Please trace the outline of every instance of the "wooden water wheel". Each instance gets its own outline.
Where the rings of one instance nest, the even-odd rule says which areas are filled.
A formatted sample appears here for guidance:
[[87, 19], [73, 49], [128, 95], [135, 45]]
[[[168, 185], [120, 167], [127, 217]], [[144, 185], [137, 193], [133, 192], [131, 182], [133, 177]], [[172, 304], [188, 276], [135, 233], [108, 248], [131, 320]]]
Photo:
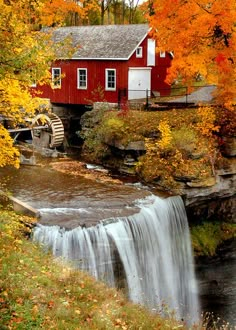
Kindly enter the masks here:
[[[56, 115], [52, 113], [50, 114], [39, 114], [33, 119], [32, 124], [32, 135], [33, 143], [36, 147], [43, 148], [54, 148], [59, 146], [63, 143], [64, 137], [64, 127], [62, 122], [60, 118]], [[41, 127], [38, 130], [37, 127]]]

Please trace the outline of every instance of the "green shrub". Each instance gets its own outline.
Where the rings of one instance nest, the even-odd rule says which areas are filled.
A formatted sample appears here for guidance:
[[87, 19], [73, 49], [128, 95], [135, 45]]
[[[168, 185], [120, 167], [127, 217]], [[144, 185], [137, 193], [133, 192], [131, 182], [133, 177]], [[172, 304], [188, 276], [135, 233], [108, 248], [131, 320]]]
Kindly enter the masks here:
[[230, 239], [236, 236], [236, 225], [232, 224], [216, 222], [204, 222], [203, 224], [192, 227], [191, 230], [192, 243], [195, 255], [200, 256], [211, 256], [215, 255], [217, 247], [225, 240]]
[[122, 119], [116, 116], [114, 117], [108, 118], [104, 121], [99, 130], [99, 134], [100, 138], [104, 141], [111, 141], [115, 140], [118, 141], [122, 139], [124, 135], [125, 131], [125, 127], [124, 123]]

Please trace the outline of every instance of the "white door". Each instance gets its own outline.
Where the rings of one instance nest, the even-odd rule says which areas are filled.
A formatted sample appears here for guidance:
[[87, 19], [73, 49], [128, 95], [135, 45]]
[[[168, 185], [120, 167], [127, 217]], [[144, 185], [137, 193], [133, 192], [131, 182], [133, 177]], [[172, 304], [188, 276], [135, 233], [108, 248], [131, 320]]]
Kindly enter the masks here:
[[128, 98], [129, 100], [146, 98], [147, 92], [148, 89], [148, 96], [150, 96], [151, 82], [151, 68], [129, 68], [128, 79]]

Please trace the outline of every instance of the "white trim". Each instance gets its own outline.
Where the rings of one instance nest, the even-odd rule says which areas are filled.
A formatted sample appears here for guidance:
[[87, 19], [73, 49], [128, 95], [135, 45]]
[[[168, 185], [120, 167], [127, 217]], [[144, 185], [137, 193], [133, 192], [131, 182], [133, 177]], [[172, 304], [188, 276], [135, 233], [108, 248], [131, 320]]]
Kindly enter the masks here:
[[123, 61], [121, 60], [125, 61], [129, 59], [131, 57], [129, 56], [130, 57], [120, 58], [102, 58], [90, 57], [92, 58], [88, 57], [74, 57], [67, 59], [69, 58], [61, 58], [61, 60], [94, 60], [98, 61], [107, 60], [112, 60]]
[[[114, 91], [116, 90], [116, 69], [112, 68], [106, 68], [105, 71], [105, 90], [108, 91]], [[115, 73], [114, 76], [114, 84], [115, 86], [113, 87], [109, 87], [108, 84], [108, 73], [109, 71], [113, 71]]]
[[154, 39], [148, 38], [147, 41], [147, 66], [155, 66], [156, 62], [155, 60], [156, 54], [156, 43]]
[[37, 86], [36, 80], [35, 82], [34, 82], [29, 86], [32, 88], [36, 88]]
[[37, 73], [36, 75], [37, 70], [35, 69], [30, 69], [30, 76], [31, 82], [30, 87], [33, 88], [37, 87]]
[[165, 58], [166, 56], [166, 52], [164, 51], [160, 51], [160, 58]]
[[135, 70], [133, 69], [138, 70], [152, 70], [152, 67], [130, 67], [127, 69], [131, 70]]
[[[85, 90], [87, 89], [88, 81], [87, 72], [87, 68], [77, 68], [77, 89], [81, 89]], [[85, 81], [85, 86], [80, 86], [80, 70], [84, 70], [86, 74], [85, 77], [86, 78]]]
[[[52, 88], [54, 89], [61, 88], [61, 68], [59, 67], [52, 67]], [[55, 84], [54, 78], [55, 74], [54, 76], [54, 70], [59, 70], [59, 75], [57, 79], [57, 83]]]

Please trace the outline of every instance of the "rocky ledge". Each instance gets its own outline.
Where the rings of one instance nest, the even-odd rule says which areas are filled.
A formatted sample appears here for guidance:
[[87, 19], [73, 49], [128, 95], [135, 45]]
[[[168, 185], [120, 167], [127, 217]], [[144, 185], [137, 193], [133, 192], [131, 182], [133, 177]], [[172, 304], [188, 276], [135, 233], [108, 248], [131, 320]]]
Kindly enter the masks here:
[[[236, 223], [236, 159], [234, 155], [232, 155], [232, 148], [229, 148], [230, 154], [223, 154], [228, 157], [227, 167], [215, 171], [215, 176], [204, 180], [196, 180], [193, 178], [185, 176], [176, 178], [176, 180], [180, 183], [182, 187], [176, 194], [180, 194], [183, 197], [188, 215], [192, 221], [196, 220], [197, 222], [201, 219], [210, 219], [212, 218]], [[137, 154], [141, 152], [145, 152], [145, 147], [143, 141], [131, 142], [128, 146], [124, 147], [118, 143], [113, 143], [113, 147], [114, 147], [124, 152], [123, 155], [124, 162], [120, 169], [121, 173], [131, 174], [137, 160], [137, 158], [132, 156], [132, 154]]]
[[220, 220], [228, 221], [232, 223], [236, 223], [236, 159], [232, 159], [229, 168], [216, 171], [215, 179], [208, 182], [189, 183], [187, 188], [182, 189], [182, 195], [184, 199], [187, 212], [189, 216], [193, 220], [199, 221], [199, 218], [210, 219], [212, 218]]

